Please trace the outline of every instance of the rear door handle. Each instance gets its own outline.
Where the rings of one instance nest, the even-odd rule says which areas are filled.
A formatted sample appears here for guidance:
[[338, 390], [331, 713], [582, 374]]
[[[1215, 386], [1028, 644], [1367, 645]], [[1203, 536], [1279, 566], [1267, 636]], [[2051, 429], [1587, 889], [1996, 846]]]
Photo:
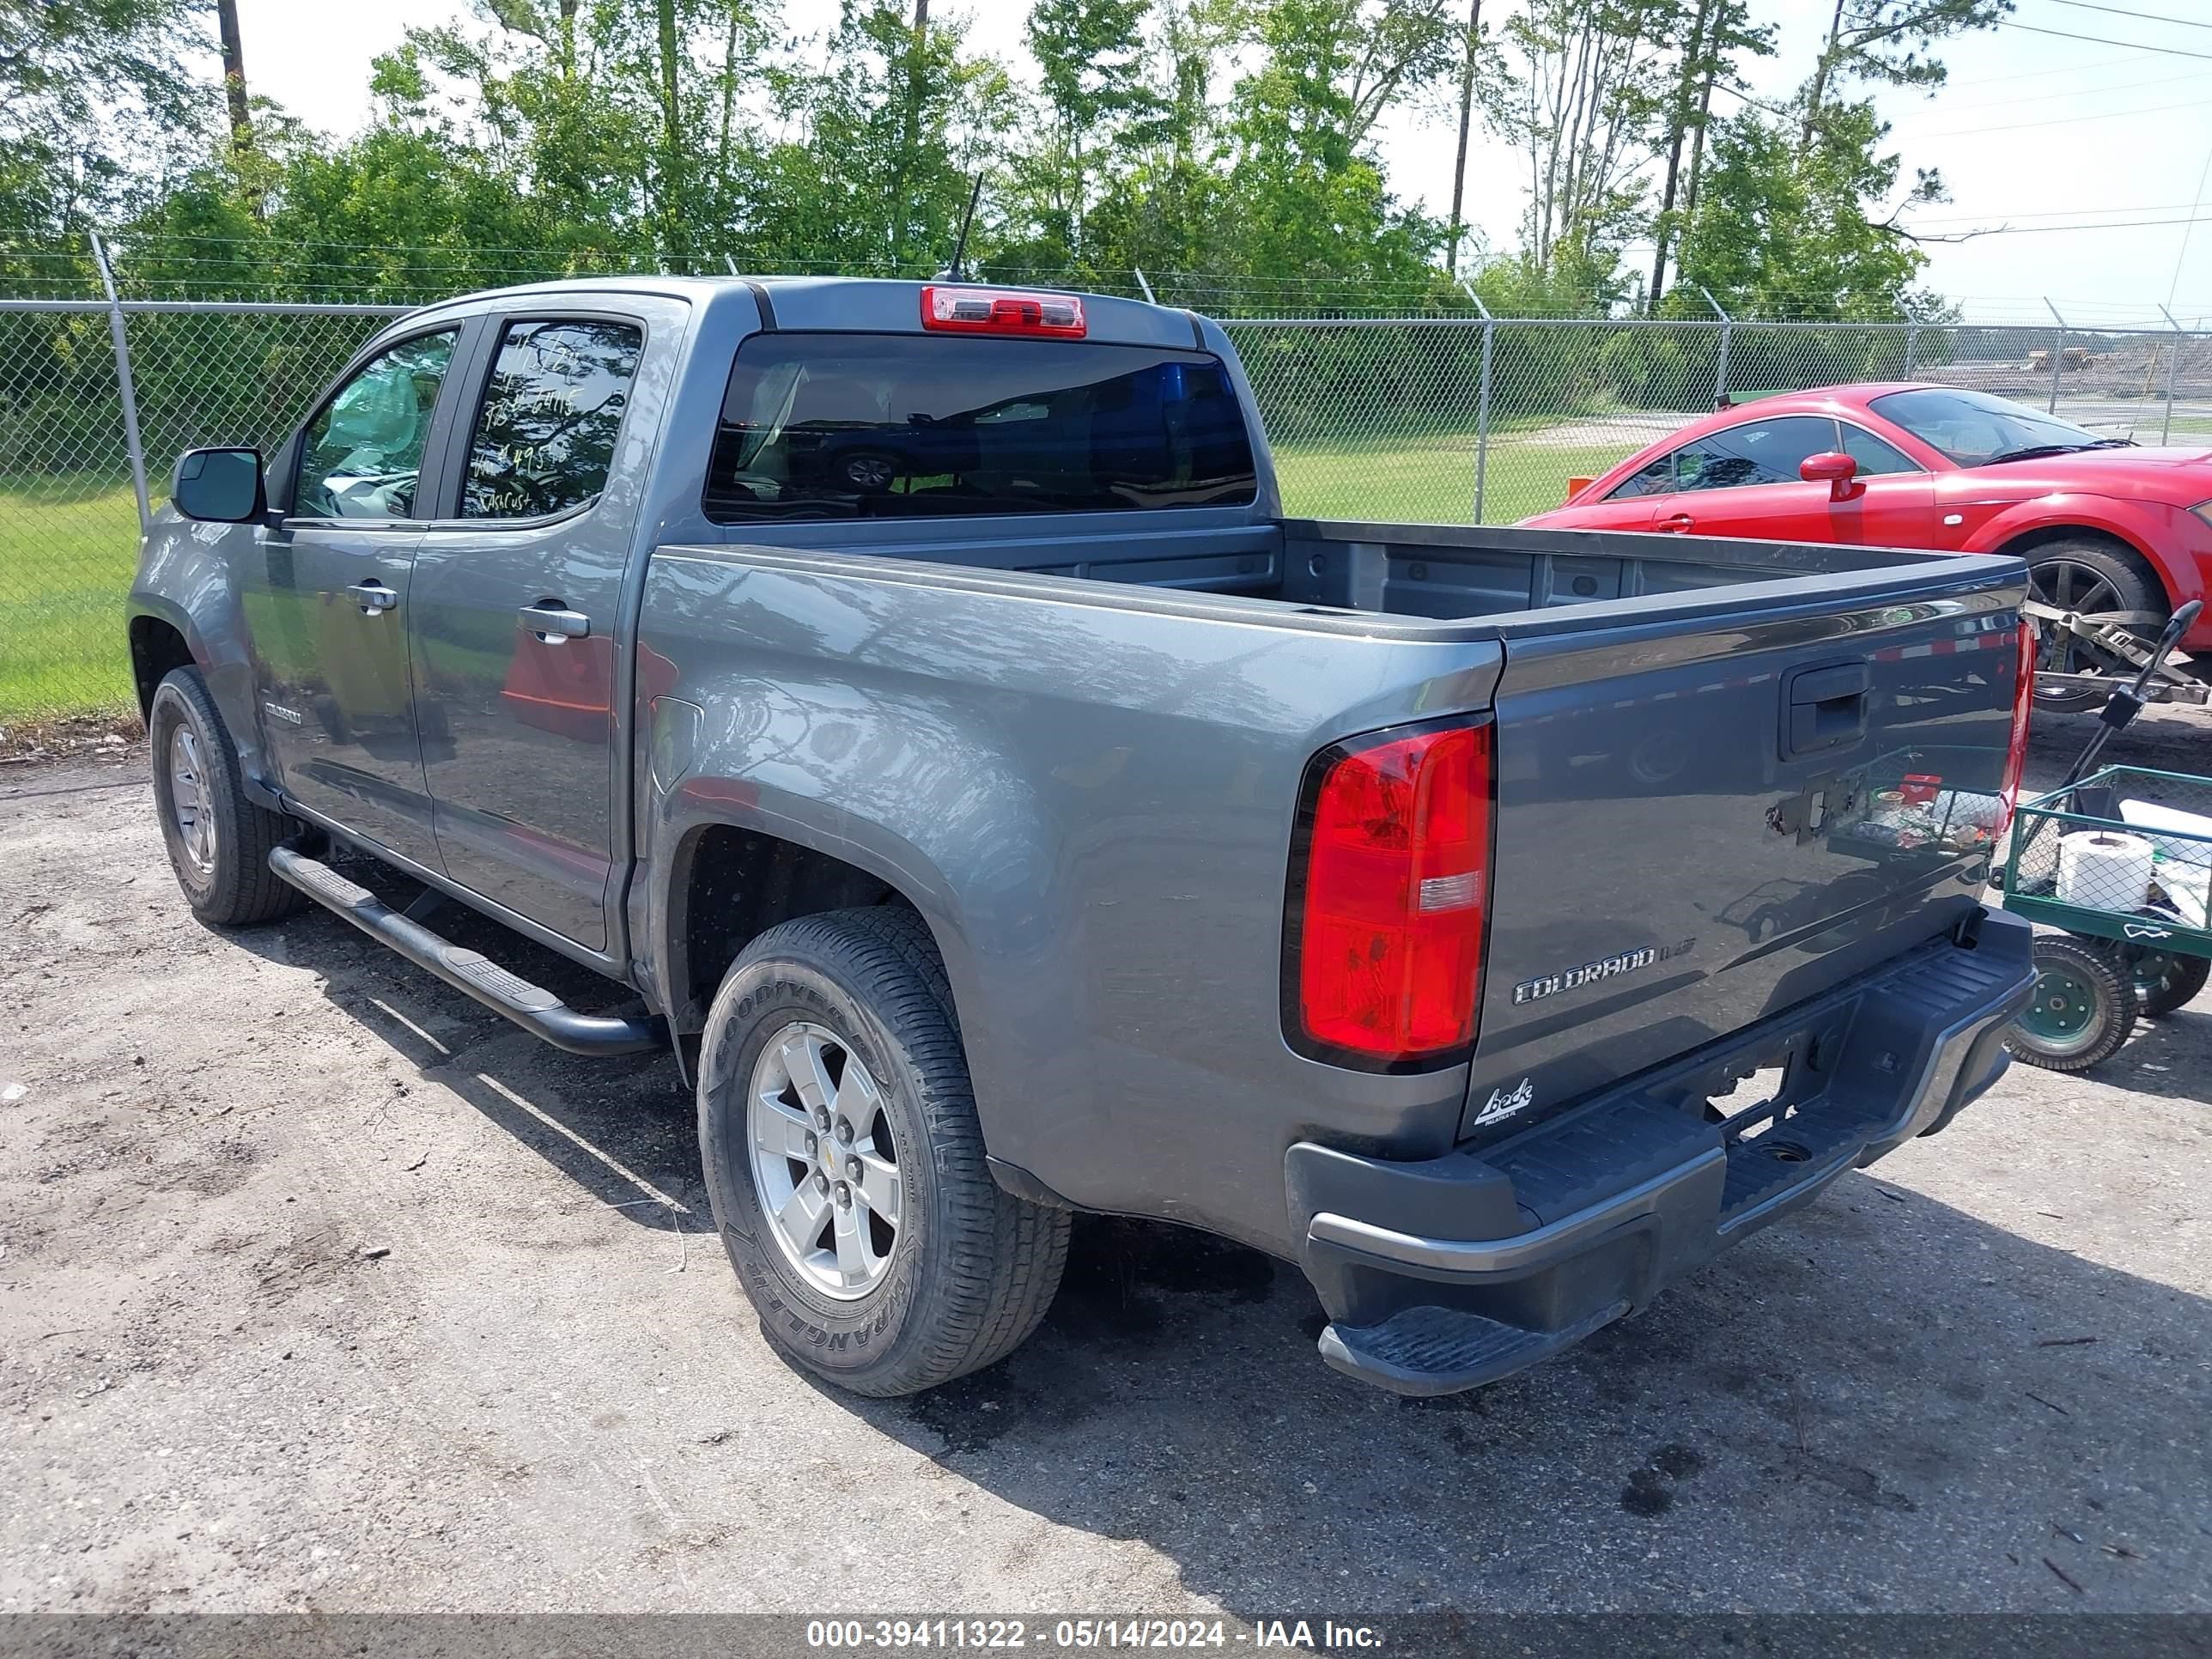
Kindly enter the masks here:
[[1694, 520], [1687, 514], [1677, 513], [1658, 521], [1656, 528], [1663, 532], [1678, 534], [1687, 533], [1693, 528]]
[[521, 607], [519, 614], [523, 623], [542, 644], [560, 644], [568, 640], [589, 637], [591, 624], [587, 615], [565, 607], [561, 601], [550, 599]]
[[398, 594], [381, 582], [371, 580], [350, 585], [344, 590], [356, 599], [364, 614], [375, 617], [395, 608], [399, 602]]

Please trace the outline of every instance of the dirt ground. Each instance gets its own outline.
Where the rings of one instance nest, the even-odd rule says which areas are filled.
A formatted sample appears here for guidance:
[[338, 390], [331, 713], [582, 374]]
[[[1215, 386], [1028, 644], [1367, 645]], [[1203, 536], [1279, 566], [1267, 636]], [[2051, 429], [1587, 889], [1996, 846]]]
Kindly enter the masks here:
[[[1102, 1221], [1081, 1227], [1066, 1290], [1039, 1337], [995, 1370], [914, 1402], [856, 1402], [813, 1386], [769, 1353], [706, 1225], [690, 1103], [666, 1060], [582, 1061], [545, 1048], [320, 912], [234, 937], [198, 927], [173, 888], [137, 749], [109, 759], [0, 769], [0, 1610], [1107, 1611], [1509, 1610], [2212, 1610], [2212, 997], [2154, 1027], [2084, 1079], [2018, 1068], [1946, 1134], [1914, 1143], [1565, 1358], [1478, 1395], [1411, 1405], [1336, 1377], [1314, 1355], [1318, 1310], [1295, 1270], [1176, 1230]], [[2128, 741], [2132, 758], [2212, 771], [2212, 719], [2160, 713]], [[2050, 780], [2088, 728], [2052, 719], [2039, 735], [2036, 772]], [[576, 972], [532, 957], [526, 969], [576, 991]]]

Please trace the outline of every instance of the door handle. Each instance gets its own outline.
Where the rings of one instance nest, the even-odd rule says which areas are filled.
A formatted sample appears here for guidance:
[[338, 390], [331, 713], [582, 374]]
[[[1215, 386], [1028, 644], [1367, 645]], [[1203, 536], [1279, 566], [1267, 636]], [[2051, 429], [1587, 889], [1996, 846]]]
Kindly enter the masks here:
[[1783, 757], [1792, 758], [1863, 740], [1869, 727], [1871, 674], [1869, 664], [1863, 662], [1789, 671], [1785, 676], [1785, 705]]
[[1656, 527], [1659, 531], [1668, 533], [1680, 534], [1689, 532], [1693, 528], [1694, 520], [1688, 514], [1676, 513], [1658, 521]]
[[399, 602], [398, 594], [380, 581], [371, 580], [350, 585], [345, 590], [356, 599], [364, 615], [379, 616], [396, 607]]
[[567, 640], [589, 637], [591, 624], [587, 615], [568, 608], [556, 600], [544, 600], [520, 608], [520, 618], [539, 642], [550, 645], [564, 643]]

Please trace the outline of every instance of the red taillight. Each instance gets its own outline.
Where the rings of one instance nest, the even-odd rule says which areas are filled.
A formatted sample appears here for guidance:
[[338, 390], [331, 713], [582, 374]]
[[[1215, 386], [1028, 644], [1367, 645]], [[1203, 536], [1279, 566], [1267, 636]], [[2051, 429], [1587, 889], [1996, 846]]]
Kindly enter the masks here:
[[2017, 669], [2008, 747], [2000, 793], [2003, 804], [2002, 819], [1995, 833], [2000, 836], [2008, 828], [2017, 803], [2025, 770], [2036, 665], [2037, 644], [2033, 623], [2023, 617], [2017, 638]]
[[921, 325], [927, 330], [1068, 338], [1084, 338], [1087, 328], [1081, 299], [1073, 295], [976, 287], [927, 285], [921, 292]]
[[1491, 836], [1491, 727], [1455, 726], [1326, 753], [1310, 793], [1302, 870], [1295, 872], [1290, 933], [1294, 951], [1296, 1030], [1302, 1050], [1392, 1065], [1463, 1048], [1474, 1037], [1479, 996]]

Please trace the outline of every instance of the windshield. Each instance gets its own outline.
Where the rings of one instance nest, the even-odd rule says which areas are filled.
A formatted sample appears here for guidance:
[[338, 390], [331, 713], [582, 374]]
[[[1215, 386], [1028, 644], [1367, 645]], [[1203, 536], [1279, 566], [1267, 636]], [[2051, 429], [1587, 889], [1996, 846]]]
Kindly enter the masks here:
[[2022, 456], [2022, 452], [2044, 454], [2093, 447], [2113, 441], [2054, 416], [2003, 398], [1970, 390], [1929, 387], [1892, 393], [1873, 399], [1869, 407], [1959, 464], [1968, 467]]

